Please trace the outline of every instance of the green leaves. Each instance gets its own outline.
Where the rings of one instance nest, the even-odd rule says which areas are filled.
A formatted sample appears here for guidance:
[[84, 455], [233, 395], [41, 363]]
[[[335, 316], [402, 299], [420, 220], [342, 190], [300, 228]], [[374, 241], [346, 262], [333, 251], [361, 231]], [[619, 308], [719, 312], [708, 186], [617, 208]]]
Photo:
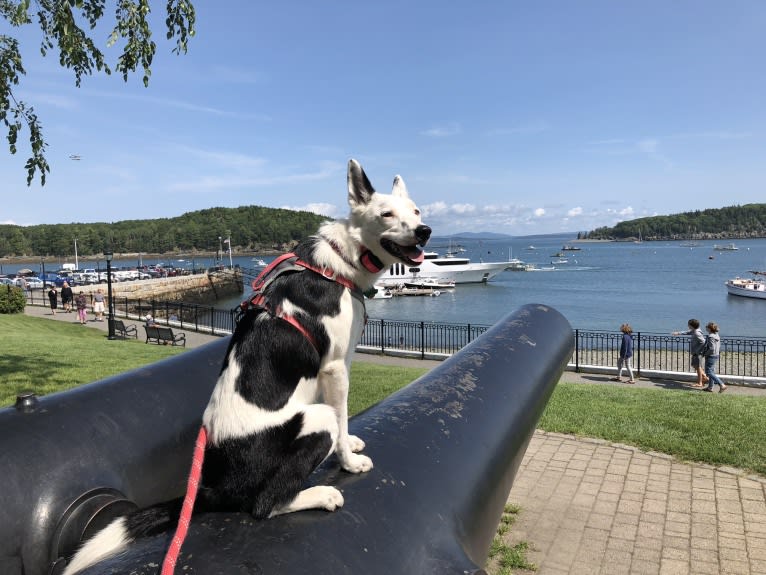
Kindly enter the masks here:
[[[37, 0], [35, 16], [41, 32], [40, 51], [45, 57], [51, 49], [58, 48], [60, 65], [73, 71], [77, 88], [81, 85], [82, 78], [98, 72], [112, 74], [104, 55], [77, 22], [84, 22], [91, 31], [103, 17], [106, 0]], [[40, 123], [32, 108], [14, 98], [12, 87], [19, 84], [19, 76], [25, 74], [17, 40], [12, 37], [0, 34], [0, 119], [8, 131], [9, 152], [16, 154], [18, 135], [26, 127], [29, 131], [31, 155], [26, 164], [28, 186], [38, 174], [42, 186], [50, 169], [45, 156], [46, 145]], [[148, 20], [151, 11], [150, 0], [118, 0], [115, 15], [115, 25], [108, 39], [107, 46], [112, 47], [122, 40], [126, 42], [115, 66], [127, 83], [129, 75], [141, 67], [143, 85], [148, 88], [152, 62], [157, 46], [151, 39], [152, 33]], [[167, 39], [177, 38], [174, 54], [186, 53], [189, 38], [194, 36], [195, 12], [193, 5], [188, 0], [168, 0], [167, 5]], [[29, 0], [0, 0], [0, 16], [14, 27], [32, 24]]]

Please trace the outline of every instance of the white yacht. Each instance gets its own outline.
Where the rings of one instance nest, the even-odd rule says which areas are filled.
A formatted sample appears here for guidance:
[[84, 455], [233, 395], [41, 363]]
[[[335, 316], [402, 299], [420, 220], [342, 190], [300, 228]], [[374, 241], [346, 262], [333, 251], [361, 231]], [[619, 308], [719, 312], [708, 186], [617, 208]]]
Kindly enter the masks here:
[[416, 266], [408, 266], [401, 263], [394, 264], [377, 282], [387, 285], [397, 285], [407, 282], [421, 281], [427, 279], [445, 281], [452, 281], [456, 284], [477, 283], [484, 283], [490, 280], [510, 266], [510, 262], [491, 262], [471, 263], [470, 258], [451, 256], [442, 257], [436, 252], [425, 252], [423, 261]]
[[[760, 299], [766, 299], [766, 280], [760, 279], [750, 279], [737, 277], [726, 282], [727, 292], [732, 295]], [[750, 272], [756, 274], [761, 274], [766, 276], [766, 272]]]

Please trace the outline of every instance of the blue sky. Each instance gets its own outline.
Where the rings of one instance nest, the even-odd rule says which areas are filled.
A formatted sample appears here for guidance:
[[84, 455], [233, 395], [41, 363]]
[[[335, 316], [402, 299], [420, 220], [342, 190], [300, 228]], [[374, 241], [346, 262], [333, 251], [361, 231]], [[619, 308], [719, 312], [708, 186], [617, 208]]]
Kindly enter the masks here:
[[[26, 186], [26, 147], [11, 157], [4, 143], [0, 151], [3, 188], [0, 222], [24, 225], [170, 217], [213, 206], [258, 205], [307, 209], [338, 218], [346, 213], [345, 169], [349, 157], [358, 158], [378, 191], [389, 191], [393, 176], [400, 173], [435, 233], [494, 232], [522, 235], [588, 230], [643, 216], [766, 201], [766, 75], [762, 72], [766, 45], [766, 3], [759, 1], [499, 1], [360, 1], [205, 2], [197, 1], [197, 33], [186, 56], [174, 56], [162, 30], [164, 2], [155, 2], [157, 52], [148, 89], [137, 75], [125, 84], [118, 75], [87, 77], [77, 89], [72, 74], [58, 66], [58, 56], [40, 59], [36, 26], [10, 32], [22, 39], [27, 72], [15, 95], [33, 105], [44, 126], [51, 169], [46, 186]], [[109, 29], [94, 34], [112, 65], [119, 50], [105, 47]]]

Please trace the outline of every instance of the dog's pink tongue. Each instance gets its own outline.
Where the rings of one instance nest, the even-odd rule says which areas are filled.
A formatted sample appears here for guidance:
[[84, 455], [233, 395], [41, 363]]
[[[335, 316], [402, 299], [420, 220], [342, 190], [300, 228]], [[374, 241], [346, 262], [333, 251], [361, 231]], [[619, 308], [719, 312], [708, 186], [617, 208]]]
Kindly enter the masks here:
[[[418, 247], [416, 246], [412, 248], [413, 254], [411, 257], [411, 260], [416, 263], [421, 263], [424, 259], [424, 251]], [[413, 252], [418, 252], [416, 253]]]

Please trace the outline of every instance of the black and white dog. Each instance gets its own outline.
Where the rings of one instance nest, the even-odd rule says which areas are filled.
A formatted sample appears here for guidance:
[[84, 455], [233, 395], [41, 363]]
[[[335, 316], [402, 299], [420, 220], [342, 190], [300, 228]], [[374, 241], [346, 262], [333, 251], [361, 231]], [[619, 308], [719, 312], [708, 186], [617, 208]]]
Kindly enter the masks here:
[[[195, 511], [245, 511], [259, 519], [311, 508], [333, 511], [345, 503], [341, 492], [332, 486], [304, 487], [308, 477], [329, 455], [336, 452], [342, 468], [354, 474], [372, 470], [372, 459], [359, 453], [366, 445], [360, 438], [348, 434], [348, 379], [352, 354], [365, 325], [365, 306], [360, 292], [371, 287], [384, 270], [397, 261], [413, 267], [423, 260], [422, 247], [430, 237], [431, 229], [421, 223], [420, 211], [409, 197], [403, 179], [395, 177], [391, 195], [376, 193], [359, 163], [351, 159], [348, 168], [349, 219], [325, 222], [316, 234], [296, 247], [293, 255], [260, 279], [256, 295], [247, 304], [230, 342], [219, 377], [202, 420], [207, 432], [207, 446]], [[118, 518], [81, 547], [63, 573], [73, 574], [124, 549], [133, 540], [169, 530], [178, 521], [181, 499]]]

